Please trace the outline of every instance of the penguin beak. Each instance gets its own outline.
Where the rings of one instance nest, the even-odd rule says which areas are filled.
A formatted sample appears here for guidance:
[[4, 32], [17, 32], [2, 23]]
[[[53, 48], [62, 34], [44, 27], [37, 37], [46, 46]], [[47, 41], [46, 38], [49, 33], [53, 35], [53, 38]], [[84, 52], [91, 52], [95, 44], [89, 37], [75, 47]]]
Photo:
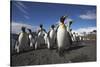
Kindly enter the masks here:
[[64, 18], [64, 20], [68, 17], [66, 16], [62, 17]]

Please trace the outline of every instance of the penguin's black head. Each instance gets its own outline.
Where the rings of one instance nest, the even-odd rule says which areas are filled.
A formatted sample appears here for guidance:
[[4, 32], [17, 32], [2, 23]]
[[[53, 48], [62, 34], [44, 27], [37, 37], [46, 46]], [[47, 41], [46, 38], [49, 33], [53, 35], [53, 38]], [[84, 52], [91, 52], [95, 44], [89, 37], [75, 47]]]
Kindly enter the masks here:
[[65, 20], [67, 16], [61, 16], [60, 18], [60, 22], [64, 23]]
[[69, 30], [72, 31], [72, 29]]
[[29, 33], [33, 32], [31, 30], [31, 29], [28, 29]]
[[53, 25], [51, 25], [51, 27], [53, 30], [55, 26]]
[[40, 24], [40, 28], [44, 27], [42, 26], [44, 25]]
[[75, 34], [75, 32], [72, 33]]
[[22, 32], [25, 32], [25, 27], [23, 27], [21, 28]]

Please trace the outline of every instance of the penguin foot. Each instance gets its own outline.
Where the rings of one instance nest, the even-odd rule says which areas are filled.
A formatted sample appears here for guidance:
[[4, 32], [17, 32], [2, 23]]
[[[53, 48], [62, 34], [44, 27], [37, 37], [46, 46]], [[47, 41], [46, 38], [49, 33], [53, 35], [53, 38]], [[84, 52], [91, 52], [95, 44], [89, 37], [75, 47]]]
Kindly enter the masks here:
[[64, 57], [64, 53], [59, 53], [60, 58], [61, 57]]
[[60, 50], [62, 51], [58, 51], [59, 56], [62, 57], [64, 56], [64, 51]]
[[37, 50], [37, 48], [34, 49]]
[[19, 53], [19, 49], [17, 49], [16, 52]]

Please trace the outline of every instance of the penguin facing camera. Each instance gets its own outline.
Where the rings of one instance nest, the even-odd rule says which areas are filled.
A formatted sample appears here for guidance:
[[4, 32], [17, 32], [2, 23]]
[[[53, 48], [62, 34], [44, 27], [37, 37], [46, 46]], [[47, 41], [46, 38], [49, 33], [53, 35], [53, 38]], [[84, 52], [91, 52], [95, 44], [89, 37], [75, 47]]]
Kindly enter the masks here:
[[48, 35], [50, 43], [49, 45], [48, 43], [48, 49], [53, 48], [55, 45], [56, 34], [56, 30], [54, 28], [56, 27], [53, 25], [52, 24], [49, 32], [48, 31]]
[[37, 49], [37, 47], [41, 47], [40, 48], [44, 46], [45, 42], [45, 41], [44, 37], [46, 32], [44, 28], [43, 30], [43, 26], [44, 25], [40, 24], [40, 29], [38, 31], [38, 35], [35, 45], [35, 49]]
[[34, 46], [35, 42], [35, 36], [33, 36], [33, 34], [31, 30], [32, 29], [28, 29], [29, 33], [28, 32], [29, 42], [30, 47], [36, 47]]
[[26, 50], [28, 46], [28, 34], [26, 32], [26, 28], [24, 27], [21, 28], [21, 33], [19, 34], [18, 39], [16, 44], [15, 49], [17, 52], [18, 53], [21, 51]]
[[60, 22], [57, 30], [57, 42], [58, 48], [57, 48], [60, 56], [63, 56], [64, 54], [64, 50], [68, 49], [70, 45], [69, 35], [65, 25], [64, 22], [67, 17], [68, 16], [63, 16], [60, 18]]

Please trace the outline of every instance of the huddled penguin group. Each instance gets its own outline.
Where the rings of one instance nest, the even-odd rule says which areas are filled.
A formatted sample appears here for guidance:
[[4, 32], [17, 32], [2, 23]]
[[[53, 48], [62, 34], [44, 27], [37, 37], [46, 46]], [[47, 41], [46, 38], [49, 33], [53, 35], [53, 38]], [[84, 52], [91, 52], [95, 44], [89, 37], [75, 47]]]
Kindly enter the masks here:
[[77, 42], [83, 39], [78, 35], [78, 33], [73, 32], [72, 40], [73, 42]]
[[26, 28], [24, 27], [21, 28], [22, 32], [19, 34], [18, 39], [15, 46], [15, 49], [18, 53], [23, 50], [27, 49], [27, 47], [30, 47], [35, 49], [35, 50], [46, 45], [43, 44], [46, 44], [48, 49], [50, 49], [54, 47], [56, 43], [57, 52], [58, 50], [59, 55], [63, 55], [65, 50], [70, 48], [71, 44], [72, 46], [72, 41], [78, 40], [77, 39], [75, 33], [72, 34], [71, 31], [73, 29], [70, 29], [70, 25], [72, 24], [72, 21], [67, 23], [67, 26], [64, 22], [67, 17], [68, 16], [63, 16], [61, 17], [60, 18], [60, 22], [57, 26], [56, 28], [55, 25], [51, 25], [50, 29], [47, 33], [46, 31], [43, 27], [42, 23], [41, 25], [40, 23], [40, 28], [37, 33], [37, 35], [33, 35], [32, 30], [31, 29], [27, 29], [28, 31], [28, 33], [26, 32]]

